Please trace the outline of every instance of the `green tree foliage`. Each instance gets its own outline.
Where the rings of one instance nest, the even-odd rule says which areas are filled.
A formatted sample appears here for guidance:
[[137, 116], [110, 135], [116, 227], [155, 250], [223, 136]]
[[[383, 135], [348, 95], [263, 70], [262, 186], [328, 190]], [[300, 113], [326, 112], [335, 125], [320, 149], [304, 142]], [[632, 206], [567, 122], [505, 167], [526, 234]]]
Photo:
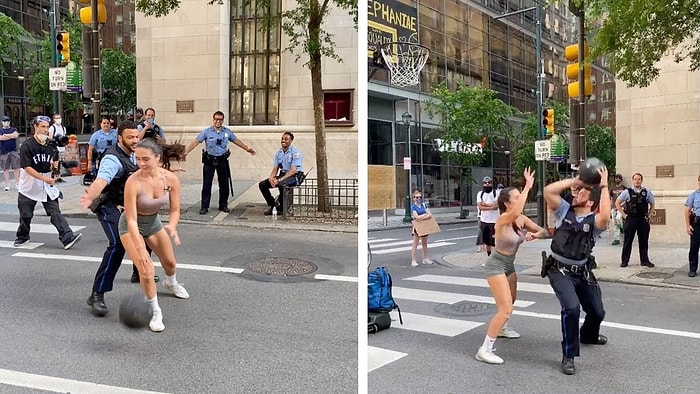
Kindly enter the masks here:
[[472, 87], [462, 84], [458, 84], [456, 91], [451, 91], [444, 82], [432, 90], [431, 94], [433, 98], [426, 102], [426, 109], [428, 116], [438, 121], [438, 129], [435, 137], [441, 139], [442, 155], [447, 157], [453, 162], [466, 166], [479, 165], [483, 159], [483, 153], [474, 147], [482, 142], [484, 137], [488, 140], [498, 136], [511, 137], [511, 128], [509, 119], [514, 113], [514, 109], [498, 98], [495, 91], [478, 86]]
[[103, 95], [101, 99], [101, 104], [102, 112], [113, 114], [122, 114], [132, 109], [136, 99], [136, 60], [134, 54], [127, 54], [119, 49], [108, 48], [101, 51], [102, 66], [101, 71], [101, 76], [103, 91]]
[[611, 61], [611, 66], [617, 77], [621, 79], [631, 86], [646, 87], [659, 76], [659, 70], [656, 63], [669, 49], [673, 49], [676, 62], [690, 59], [690, 70], [694, 71], [700, 68], [700, 40], [696, 34], [700, 29], [700, 3], [696, 0], [679, 0], [670, 2], [663, 0], [572, 0], [579, 5], [583, 4], [587, 16], [589, 26], [593, 26], [603, 20], [602, 25], [595, 33], [592, 45], [593, 56], [608, 55]]
[[[305, 54], [304, 65], [310, 69], [312, 95], [314, 114], [316, 153], [316, 165], [318, 188], [319, 195], [329, 196], [326, 146], [325, 123], [323, 114], [322, 59], [326, 57], [338, 61], [342, 61], [335, 51], [335, 44], [333, 35], [324, 30], [324, 20], [329, 15], [331, 6], [348, 11], [357, 25], [357, 0], [301, 0], [296, 3], [296, 8], [290, 8], [277, 15], [271, 15], [267, 18], [266, 25], [260, 27], [264, 29], [270, 26], [280, 26], [282, 30], [289, 39], [289, 45], [285, 50], [295, 55], [298, 62]], [[136, 10], [148, 16], [162, 17], [179, 8], [181, 0], [136, 0]], [[253, 7], [259, 10], [267, 11], [272, 1], [278, 0], [205, 0], [209, 4], [221, 2], [229, 2], [235, 7]], [[322, 212], [330, 212], [330, 199], [318, 198], [318, 210]]]
[[[16, 65], [22, 54], [26, 52], [25, 42], [30, 38], [30, 34], [22, 26], [18, 24], [11, 18], [3, 13], [0, 13], [0, 59], [3, 61], [9, 61]], [[4, 68], [0, 66], [0, 75], [5, 72]]]
[[[28, 94], [34, 104], [52, 107], [52, 91], [49, 90], [49, 69], [51, 65], [51, 48], [55, 43], [55, 39], [47, 31], [42, 38], [38, 41], [38, 48], [32, 55], [32, 62], [36, 67], [31, 74], [30, 80], [27, 86]], [[71, 61], [76, 63], [77, 67], [80, 67], [82, 55], [81, 53], [82, 41], [82, 26], [79, 20], [70, 17], [62, 19], [61, 29], [70, 33], [70, 50]], [[65, 113], [73, 112], [82, 108], [82, 99], [80, 94], [63, 92], [63, 108]]]
[[589, 124], [586, 128], [586, 152], [588, 157], [596, 157], [603, 161], [606, 165], [610, 174], [614, 174], [616, 169], [616, 143], [615, 136], [610, 128], [598, 125], [599, 124]]

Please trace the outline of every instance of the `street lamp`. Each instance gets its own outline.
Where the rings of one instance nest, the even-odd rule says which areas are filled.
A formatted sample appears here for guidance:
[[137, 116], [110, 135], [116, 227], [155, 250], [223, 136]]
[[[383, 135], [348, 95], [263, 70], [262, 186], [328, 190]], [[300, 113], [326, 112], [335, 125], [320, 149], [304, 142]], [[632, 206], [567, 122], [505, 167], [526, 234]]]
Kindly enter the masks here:
[[403, 223], [408, 223], [412, 222], [411, 211], [411, 152], [410, 145], [411, 141], [410, 136], [410, 127], [412, 115], [407, 111], [402, 114], [402, 119], [403, 123], [406, 127], [407, 133], [407, 155], [408, 159], [407, 176], [407, 189], [406, 187], [407, 192], [405, 204], [405, 215], [403, 219]]

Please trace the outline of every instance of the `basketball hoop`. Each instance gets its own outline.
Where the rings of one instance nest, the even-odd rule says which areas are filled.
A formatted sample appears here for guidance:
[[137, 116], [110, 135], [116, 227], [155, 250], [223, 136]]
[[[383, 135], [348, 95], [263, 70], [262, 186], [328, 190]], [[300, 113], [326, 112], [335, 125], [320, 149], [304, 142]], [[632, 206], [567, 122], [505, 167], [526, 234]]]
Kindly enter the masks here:
[[430, 49], [417, 43], [407, 42], [391, 42], [380, 45], [380, 50], [385, 64], [390, 71], [390, 84], [402, 87], [419, 85], [420, 80], [420, 72], [426, 63], [430, 53]]

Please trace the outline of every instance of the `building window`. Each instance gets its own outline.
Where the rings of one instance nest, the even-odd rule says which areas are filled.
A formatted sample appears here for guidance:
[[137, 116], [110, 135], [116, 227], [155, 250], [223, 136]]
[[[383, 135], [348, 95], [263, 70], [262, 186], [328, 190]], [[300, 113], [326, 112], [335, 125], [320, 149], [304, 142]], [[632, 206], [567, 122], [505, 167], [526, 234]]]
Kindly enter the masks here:
[[280, 26], [275, 26], [268, 29], [261, 30], [267, 16], [280, 14], [280, 0], [272, 0], [266, 9], [259, 9], [255, 7], [256, 2], [239, 2], [231, 8], [232, 21], [231, 26], [230, 95], [229, 124], [274, 124], [279, 118], [279, 82], [281, 49], [280, 44]]
[[610, 119], [611, 117], [611, 112], [612, 112], [610, 108], [603, 108], [601, 111], [601, 119], [602, 121], [606, 121]]
[[324, 93], [324, 118], [326, 126], [338, 126], [343, 125], [352, 126], [354, 122], [352, 114], [353, 104], [352, 100], [353, 94], [353, 90], [326, 90]]

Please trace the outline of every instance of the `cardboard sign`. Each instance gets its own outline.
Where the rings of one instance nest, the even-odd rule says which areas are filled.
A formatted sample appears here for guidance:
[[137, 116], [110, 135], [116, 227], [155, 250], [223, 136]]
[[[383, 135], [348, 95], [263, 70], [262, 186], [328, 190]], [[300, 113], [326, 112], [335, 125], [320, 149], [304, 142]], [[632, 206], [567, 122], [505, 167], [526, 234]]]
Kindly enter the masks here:
[[414, 220], [413, 223], [416, 232], [419, 236], [423, 236], [431, 234], [440, 232], [440, 229], [434, 217], [423, 220]]

